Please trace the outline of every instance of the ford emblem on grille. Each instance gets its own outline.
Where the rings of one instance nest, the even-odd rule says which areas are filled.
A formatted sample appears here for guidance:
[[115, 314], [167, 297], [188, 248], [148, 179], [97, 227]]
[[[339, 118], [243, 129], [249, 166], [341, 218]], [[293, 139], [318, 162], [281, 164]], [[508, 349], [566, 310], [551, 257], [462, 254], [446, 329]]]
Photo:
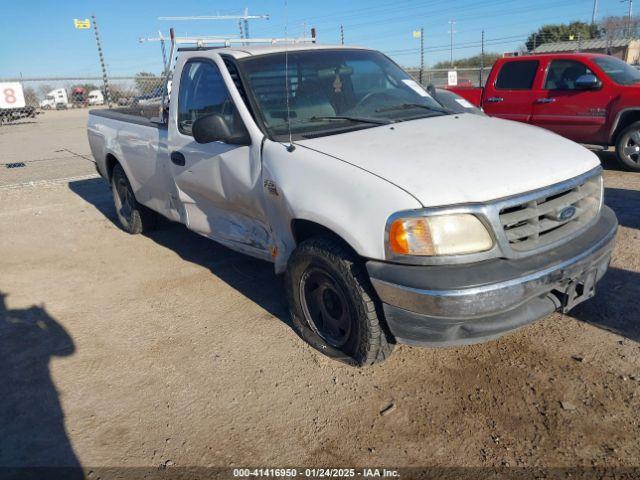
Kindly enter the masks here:
[[560, 211], [558, 217], [561, 221], [565, 221], [570, 219], [574, 216], [576, 212], [576, 208], [572, 206], [569, 206]]

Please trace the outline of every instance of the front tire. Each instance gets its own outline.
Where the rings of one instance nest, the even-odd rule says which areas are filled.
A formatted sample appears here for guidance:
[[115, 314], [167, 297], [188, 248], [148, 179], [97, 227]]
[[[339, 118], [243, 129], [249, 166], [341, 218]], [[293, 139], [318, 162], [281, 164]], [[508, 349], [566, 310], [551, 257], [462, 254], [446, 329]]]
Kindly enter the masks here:
[[157, 213], [142, 205], [136, 200], [130, 183], [121, 165], [116, 164], [112, 172], [111, 185], [113, 198], [117, 216], [122, 228], [127, 232], [131, 234], [138, 234], [152, 230], [155, 226], [157, 221]]
[[301, 243], [292, 254], [289, 260], [285, 280], [290, 312], [294, 327], [301, 337], [326, 355], [357, 366], [371, 365], [385, 360], [393, 351], [393, 344], [377, 304], [376, 296], [360, 259], [343, 243], [333, 238], [324, 236], [312, 238]]
[[625, 168], [634, 171], [640, 171], [640, 122], [635, 122], [627, 127], [620, 133], [616, 142], [616, 155], [619, 163]]

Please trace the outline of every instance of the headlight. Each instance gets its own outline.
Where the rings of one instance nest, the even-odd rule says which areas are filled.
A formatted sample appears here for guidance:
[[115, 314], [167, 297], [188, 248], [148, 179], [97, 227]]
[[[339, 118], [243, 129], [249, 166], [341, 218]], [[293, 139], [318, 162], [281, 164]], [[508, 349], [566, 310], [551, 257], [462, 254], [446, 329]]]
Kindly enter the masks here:
[[466, 254], [486, 251], [492, 249], [493, 243], [491, 236], [483, 224], [476, 216], [469, 214], [450, 214], [419, 217], [398, 218], [390, 225], [388, 242], [390, 250], [396, 254], [425, 256]]

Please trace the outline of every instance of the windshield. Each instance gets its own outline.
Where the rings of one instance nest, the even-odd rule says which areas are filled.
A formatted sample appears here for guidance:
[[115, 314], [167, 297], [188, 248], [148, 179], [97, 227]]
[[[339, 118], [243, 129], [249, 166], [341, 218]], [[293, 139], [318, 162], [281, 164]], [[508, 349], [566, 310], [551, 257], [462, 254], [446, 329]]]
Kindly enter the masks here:
[[628, 85], [640, 83], [640, 71], [639, 71], [623, 61], [614, 57], [606, 56], [608, 57], [596, 57], [592, 59], [604, 72], [611, 80], [620, 85]]
[[272, 136], [282, 142], [288, 137], [287, 116], [287, 101], [289, 105], [291, 133], [298, 138], [308, 138], [332, 134], [353, 129], [373, 127], [382, 124], [441, 115], [448, 113], [416, 82], [405, 72], [385, 56], [375, 51], [339, 49], [289, 52], [286, 62], [288, 68], [285, 76], [285, 53], [280, 53], [245, 59], [239, 62], [259, 109], [261, 118]]

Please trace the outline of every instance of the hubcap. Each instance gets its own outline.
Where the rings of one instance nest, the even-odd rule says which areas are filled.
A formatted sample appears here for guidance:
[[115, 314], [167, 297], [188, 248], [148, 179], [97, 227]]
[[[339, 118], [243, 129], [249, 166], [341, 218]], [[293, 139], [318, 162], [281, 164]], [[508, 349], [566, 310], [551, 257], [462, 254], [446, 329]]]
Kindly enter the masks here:
[[626, 135], [623, 142], [623, 155], [625, 158], [627, 160], [634, 163], [640, 163], [640, 131], [633, 131]]
[[318, 267], [311, 267], [303, 273], [300, 284], [300, 296], [303, 309], [307, 322], [314, 332], [324, 339], [331, 346], [337, 348], [344, 346], [348, 339], [351, 331], [351, 317], [346, 295], [342, 288], [328, 272]]

